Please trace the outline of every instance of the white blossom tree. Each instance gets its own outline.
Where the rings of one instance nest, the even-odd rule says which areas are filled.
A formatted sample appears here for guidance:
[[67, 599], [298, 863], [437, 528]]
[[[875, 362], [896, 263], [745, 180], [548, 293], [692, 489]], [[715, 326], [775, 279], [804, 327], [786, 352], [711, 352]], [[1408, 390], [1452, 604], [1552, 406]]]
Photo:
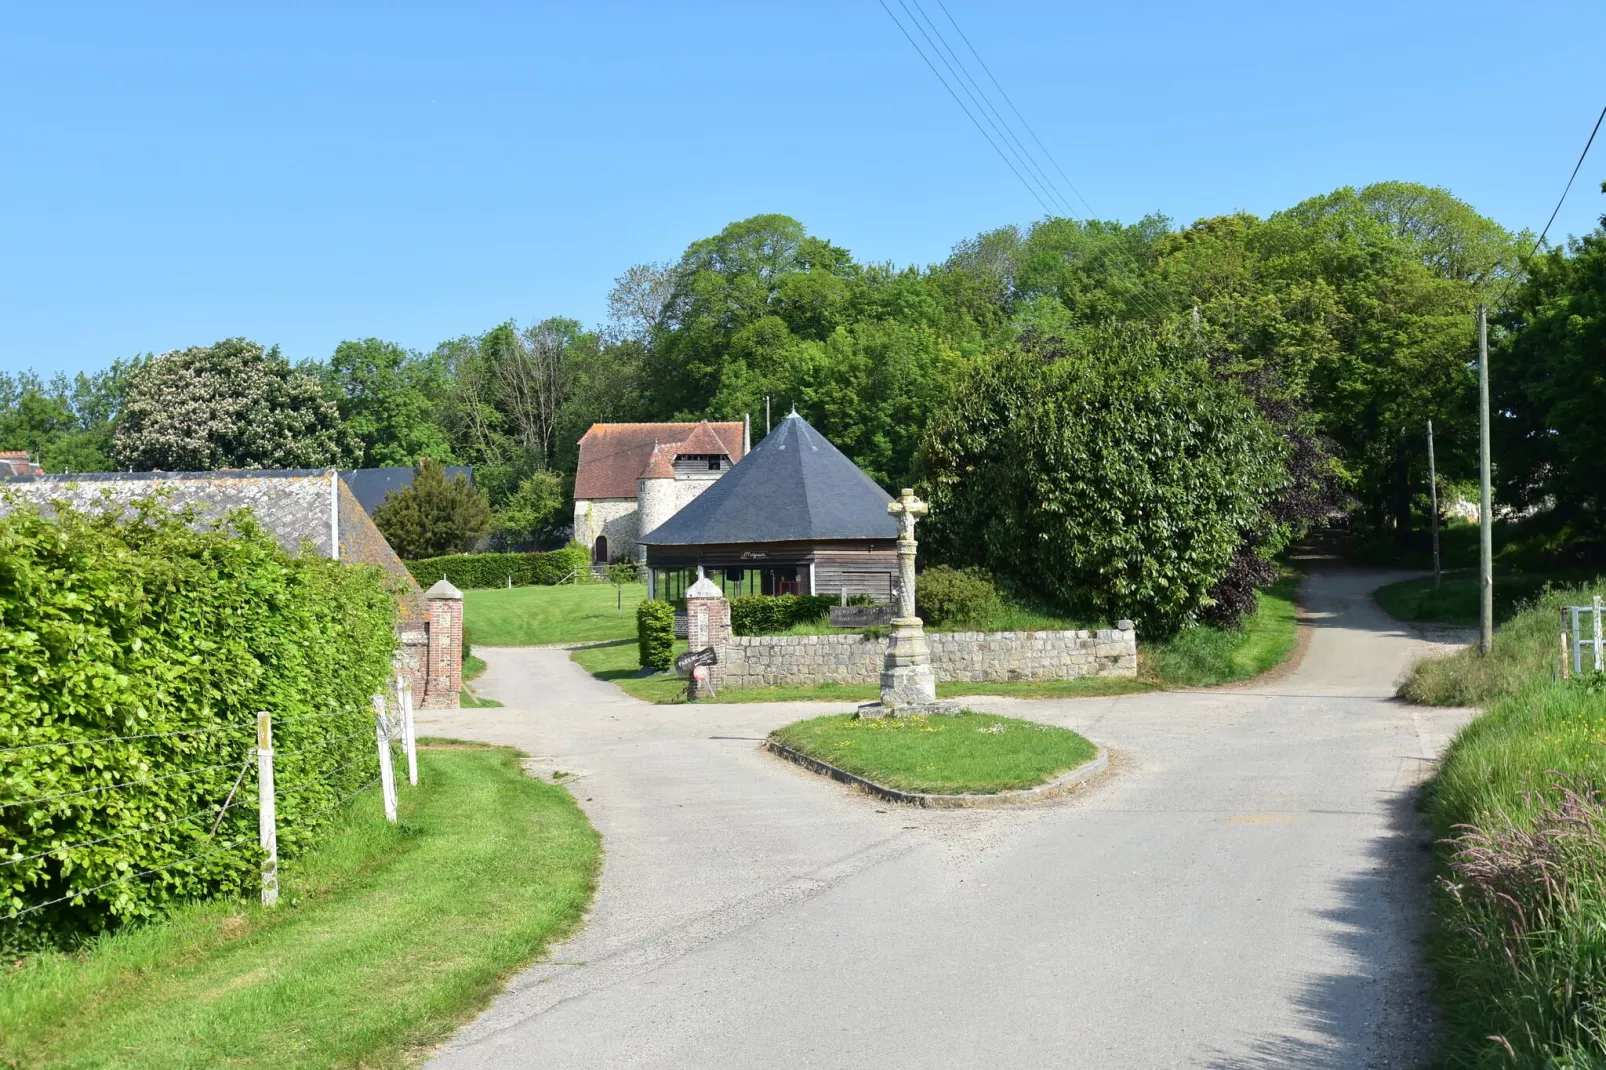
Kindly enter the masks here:
[[239, 337], [206, 346], [168, 352], [150, 361], [132, 376], [113, 446], [120, 466], [137, 470], [192, 471], [237, 468], [251, 469], [316, 467], [344, 462], [353, 452], [336, 407], [316, 379], [293, 370], [276, 346], [265, 351], [261, 345]]

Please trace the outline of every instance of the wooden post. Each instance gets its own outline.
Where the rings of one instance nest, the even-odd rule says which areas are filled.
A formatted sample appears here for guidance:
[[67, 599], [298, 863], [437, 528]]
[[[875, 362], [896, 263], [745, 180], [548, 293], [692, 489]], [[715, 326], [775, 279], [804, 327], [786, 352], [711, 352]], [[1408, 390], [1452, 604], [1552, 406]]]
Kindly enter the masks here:
[[412, 691], [410, 681], [404, 678], [401, 682], [400, 695], [400, 704], [402, 712], [405, 745], [407, 760], [409, 784], [414, 785], [418, 784], [416, 734], [414, 720], [414, 709]]
[[1434, 440], [1432, 420], [1427, 419], [1427, 443], [1430, 472], [1430, 500], [1433, 561], [1435, 588], [1441, 586], [1442, 576], [1439, 533], [1439, 510], [1437, 492]]
[[265, 854], [262, 873], [261, 902], [264, 907], [276, 907], [278, 896], [275, 793], [273, 771], [273, 754], [270, 713], [260, 710], [257, 716], [258, 739], [257, 750], [259, 781], [259, 842]]
[[396, 789], [389, 745], [389, 727], [387, 721], [384, 695], [376, 693], [372, 700], [376, 715], [376, 739], [385, 814], [387, 820], [393, 824], [397, 822]]
[[1479, 455], [1480, 485], [1480, 653], [1486, 657], [1492, 648], [1493, 626], [1492, 529], [1493, 519], [1491, 482], [1490, 412], [1486, 306], [1479, 302], [1477, 309], [1479, 361], [1478, 365], [1480, 437]]

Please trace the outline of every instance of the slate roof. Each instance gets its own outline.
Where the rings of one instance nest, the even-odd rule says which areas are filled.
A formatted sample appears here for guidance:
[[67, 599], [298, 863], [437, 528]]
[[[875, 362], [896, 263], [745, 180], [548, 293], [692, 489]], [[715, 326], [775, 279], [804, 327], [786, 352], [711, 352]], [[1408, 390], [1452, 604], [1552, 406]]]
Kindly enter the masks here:
[[[574, 497], [579, 500], [612, 498], [635, 499], [638, 494], [637, 480], [643, 475], [655, 444], [661, 444], [672, 455], [677, 452], [714, 453], [713, 449], [669, 451], [670, 446], [679, 446], [705, 425], [723, 448], [719, 450], [736, 462], [742, 459], [743, 426], [741, 422], [704, 423], [680, 423], [594, 424], [580, 440]], [[708, 446], [708, 440], [699, 436], [699, 441]]]
[[763, 543], [803, 540], [860, 539], [893, 540], [898, 534], [898, 523], [886, 510], [892, 497], [794, 411], [729, 472], [663, 524], [639, 539], [648, 546]]
[[[414, 477], [415, 468], [408, 466], [382, 467], [353, 470], [341, 470], [340, 475], [363, 508], [370, 516], [383, 504], [387, 495], [410, 486]], [[473, 468], [469, 466], [446, 466], [445, 471], [447, 480], [451, 481], [460, 476], [473, 483]]]
[[320, 556], [330, 557], [332, 505], [338, 517], [339, 559], [344, 562], [378, 565], [393, 582], [404, 622], [424, 619], [421, 589], [343, 480], [332, 483], [329, 469], [302, 469], [175, 473], [83, 473], [22, 476], [0, 482], [0, 516], [11, 510], [6, 494], [49, 508], [48, 503], [63, 499], [82, 512], [115, 508], [162, 493], [175, 509], [194, 504], [204, 521], [219, 520], [231, 510], [248, 507], [259, 524], [289, 552], [300, 552], [305, 545]]

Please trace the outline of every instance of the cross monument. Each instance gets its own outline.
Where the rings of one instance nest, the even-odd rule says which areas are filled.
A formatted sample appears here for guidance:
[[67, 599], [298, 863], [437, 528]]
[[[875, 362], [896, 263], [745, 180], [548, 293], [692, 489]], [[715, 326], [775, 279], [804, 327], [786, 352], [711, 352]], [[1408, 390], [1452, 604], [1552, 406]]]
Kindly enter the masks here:
[[859, 716], [882, 716], [904, 712], [937, 712], [934, 675], [922, 621], [916, 614], [915, 592], [916, 522], [927, 513], [927, 505], [915, 497], [911, 489], [905, 488], [899, 498], [887, 504], [888, 513], [897, 518], [900, 531], [897, 543], [900, 579], [898, 612], [891, 624], [891, 634], [881, 674], [881, 700], [878, 706], [861, 707]]

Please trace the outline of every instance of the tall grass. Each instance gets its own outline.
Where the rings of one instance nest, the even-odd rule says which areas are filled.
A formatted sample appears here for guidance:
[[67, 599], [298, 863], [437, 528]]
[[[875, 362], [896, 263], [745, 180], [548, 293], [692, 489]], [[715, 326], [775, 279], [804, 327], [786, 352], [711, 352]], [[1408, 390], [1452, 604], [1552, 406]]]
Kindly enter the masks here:
[[1450, 1066], [1553, 1068], [1606, 1067], [1606, 807], [1600, 796], [1606, 764], [1606, 680], [1594, 675], [1560, 681], [1559, 605], [1588, 602], [1590, 589], [1545, 592], [1501, 629], [1489, 658], [1470, 651], [1420, 664], [1401, 690], [1407, 699], [1461, 704], [1489, 703], [1488, 711], [1464, 728], [1446, 753], [1427, 799], [1441, 846], [1434, 954], [1447, 1023], [1445, 1059]]
[[1588, 604], [1593, 594], [1606, 594], [1606, 584], [1552, 589], [1541, 591], [1498, 630], [1490, 656], [1481, 656], [1475, 648], [1464, 649], [1451, 656], [1420, 660], [1399, 690], [1399, 696], [1417, 704], [1443, 706], [1485, 705], [1516, 693], [1534, 682], [1559, 676], [1561, 660], [1559, 610], [1566, 605]]

